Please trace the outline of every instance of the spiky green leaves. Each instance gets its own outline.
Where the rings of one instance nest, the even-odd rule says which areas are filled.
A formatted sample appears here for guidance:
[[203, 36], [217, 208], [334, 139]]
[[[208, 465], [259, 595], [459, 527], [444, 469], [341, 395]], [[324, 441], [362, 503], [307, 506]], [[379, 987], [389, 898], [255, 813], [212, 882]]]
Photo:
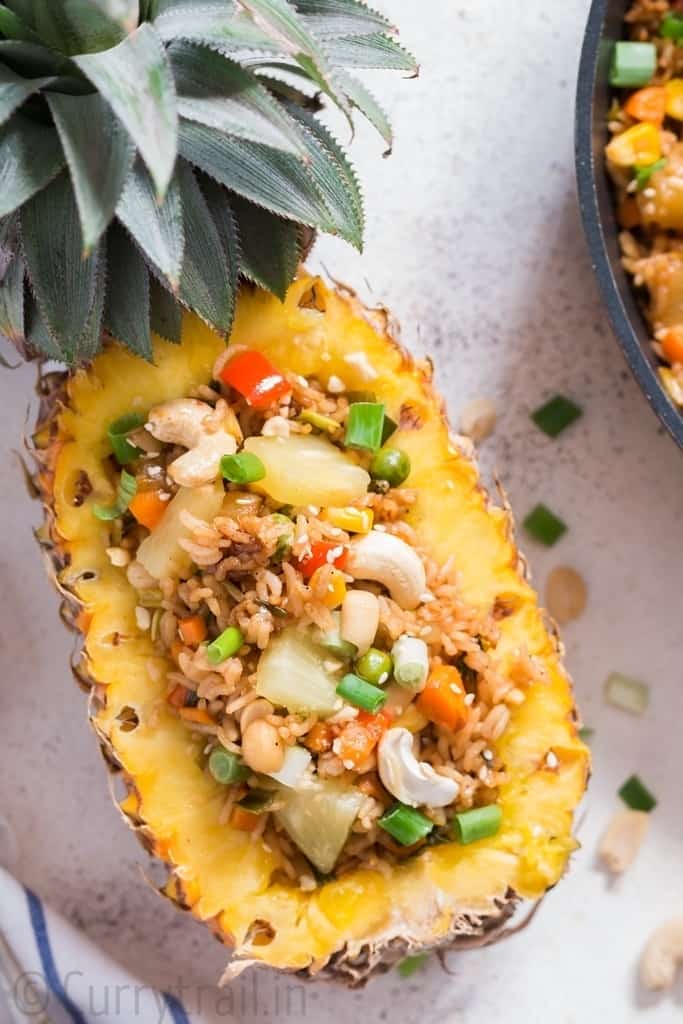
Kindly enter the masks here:
[[355, 108], [370, 119], [390, 147], [392, 131], [384, 114], [347, 68], [382, 67], [414, 72], [414, 60], [396, 43], [394, 30], [384, 17], [356, 0], [161, 0], [0, 0], [0, 330], [18, 344], [73, 363], [87, 359], [98, 349], [101, 331], [109, 332], [143, 357], [151, 357], [151, 329], [178, 341], [181, 305], [192, 310], [218, 331], [230, 331], [239, 274], [282, 297], [296, 272], [303, 232], [317, 229], [337, 235], [362, 248], [363, 212], [359, 186], [344, 151], [316, 118], [319, 93], [327, 94], [349, 117]]

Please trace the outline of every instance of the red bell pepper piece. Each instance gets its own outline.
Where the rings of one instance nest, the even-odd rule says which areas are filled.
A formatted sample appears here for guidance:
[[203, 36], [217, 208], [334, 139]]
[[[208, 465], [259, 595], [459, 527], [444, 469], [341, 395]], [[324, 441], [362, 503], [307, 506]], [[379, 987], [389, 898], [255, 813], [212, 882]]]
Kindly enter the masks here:
[[339, 569], [344, 569], [349, 549], [343, 547], [338, 555], [332, 559], [328, 557], [331, 551], [341, 548], [339, 544], [322, 541], [311, 545], [311, 554], [297, 560], [295, 564], [305, 578], [309, 579], [317, 569], [326, 564], [332, 564]]
[[251, 407], [263, 410], [292, 392], [291, 385], [263, 354], [253, 350], [247, 350], [237, 354], [225, 365], [220, 374], [221, 380], [239, 392]]

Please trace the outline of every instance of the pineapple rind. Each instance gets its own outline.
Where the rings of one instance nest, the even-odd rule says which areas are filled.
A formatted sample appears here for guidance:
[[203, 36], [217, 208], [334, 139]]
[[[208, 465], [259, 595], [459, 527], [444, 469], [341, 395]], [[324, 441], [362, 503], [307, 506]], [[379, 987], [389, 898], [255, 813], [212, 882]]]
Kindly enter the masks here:
[[[46, 470], [39, 475], [48, 511], [55, 560], [68, 561], [57, 582], [85, 608], [84, 669], [97, 688], [91, 704], [93, 725], [130, 786], [122, 809], [148, 846], [169, 864], [171, 875], [166, 891], [235, 947], [235, 963], [257, 962], [282, 969], [344, 977], [353, 984], [417, 947], [491, 941], [520, 897], [536, 900], [561, 877], [573, 848], [572, 817], [587, 782], [590, 755], [578, 736], [570, 680], [562, 666], [560, 643], [547, 627], [514, 546], [510, 514], [489, 504], [470, 455], [449, 433], [442, 405], [432, 388], [429, 367], [419, 366], [391, 338], [385, 313], [365, 310], [350, 292], [328, 290], [320, 280], [301, 273], [283, 304], [266, 292], [243, 289], [231, 342], [264, 351], [274, 363], [307, 375], [340, 376], [349, 388], [374, 390], [401, 427], [394, 440], [410, 455], [419, 500], [410, 518], [423, 546], [439, 560], [455, 555], [465, 600], [485, 610], [502, 594], [515, 610], [501, 625], [500, 653], [512, 664], [522, 648], [545, 667], [546, 680], [531, 687], [498, 746], [511, 778], [500, 792], [504, 823], [497, 837], [466, 847], [453, 844], [433, 847], [395, 869], [390, 880], [377, 872], [359, 871], [323, 885], [313, 894], [270, 881], [276, 858], [247, 835], [217, 822], [222, 789], [201, 770], [198, 745], [164, 702], [163, 660], [135, 624], [135, 596], [122, 571], [111, 566], [106, 556], [107, 528], [73, 498], [80, 471], [86, 470], [97, 501], [109, 500], [114, 490], [104, 465], [107, 425], [124, 413], [181, 395], [206, 382], [223, 342], [195, 317], [185, 316], [181, 347], [155, 339], [155, 365], [144, 364], [121, 347], [112, 345], [89, 368], [70, 375], [66, 404], [53, 407], [49, 447], [40, 456]], [[135, 707], [141, 724], [133, 732], [123, 731], [116, 717], [124, 707]], [[325, 313], [298, 305], [314, 284]], [[252, 925], [268, 921], [274, 935], [268, 944]], [[552, 748], [560, 765], [549, 770], [544, 758]]]

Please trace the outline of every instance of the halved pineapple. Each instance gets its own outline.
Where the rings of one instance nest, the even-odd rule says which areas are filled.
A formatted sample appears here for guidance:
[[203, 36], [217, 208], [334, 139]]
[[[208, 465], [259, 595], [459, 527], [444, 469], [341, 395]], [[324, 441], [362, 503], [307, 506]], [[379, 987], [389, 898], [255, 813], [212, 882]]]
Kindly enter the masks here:
[[521, 652], [528, 653], [544, 671], [543, 680], [532, 685], [496, 748], [509, 772], [499, 794], [504, 820], [498, 835], [466, 847], [453, 843], [429, 847], [385, 874], [362, 869], [319, 885], [312, 893], [272, 880], [276, 862], [271, 850], [218, 820], [223, 793], [197, 762], [186, 729], [165, 703], [164, 663], [148, 635], [135, 630], [135, 592], [106, 556], [108, 528], [90, 513], [90, 501], [112, 491], [105, 466], [107, 426], [125, 412], [141, 411], [207, 383], [223, 342], [192, 316], [185, 317], [182, 347], [155, 341], [155, 365], [146, 364], [113, 344], [88, 369], [75, 371], [47, 410], [36, 436], [50, 545], [59, 585], [81, 608], [76, 624], [85, 633], [81, 675], [92, 683], [91, 715], [94, 727], [129, 789], [120, 807], [147, 847], [170, 866], [166, 893], [210, 926], [235, 952], [228, 975], [253, 962], [312, 975], [341, 977], [353, 984], [419, 948], [492, 941], [520, 898], [536, 899], [559, 880], [576, 843], [571, 834], [573, 812], [586, 786], [590, 756], [578, 736], [570, 681], [561, 664], [559, 641], [546, 625], [514, 545], [510, 513], [489, 503], [468, 449], [449, 433], [441, 401], [430, 385], [431, 367], [416, 364], [389, 335], [386, 314], [366, 311], [355, 298], [302, 273], [283, 302], [250, 287], [241, 292], [232, 343], [263, 351], [276, 365], [328, 381], [334, 374], [354, 389], [372, 389], [399, 425], [398, 444], [410, 457], [418, 500], [409, 517], [422, 546], [437, 560], [456, 559], [465, 601], [488, 613], [497, 601], [505, 607], [498, 652], [503, 672], [517, 672]]

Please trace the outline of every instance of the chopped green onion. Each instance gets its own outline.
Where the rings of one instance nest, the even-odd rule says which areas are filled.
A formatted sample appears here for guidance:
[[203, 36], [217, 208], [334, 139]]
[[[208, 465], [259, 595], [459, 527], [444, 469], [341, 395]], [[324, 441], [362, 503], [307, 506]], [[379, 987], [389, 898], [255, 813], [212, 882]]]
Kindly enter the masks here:
[[403, 978], [409, 978], [421, 968], [429, 958], [429, 953], [421, 953], [407, 957], [398, 963], [397, 968], [399, 975]]
[[345, 699], [355, 706], [374, 714], [379, 710], [386, 700], [386, 694], [378, 687], [373, 685], [356, 675], [350, 673], [345, 675], [336, 688], [337, 694]]
[[398, 429], [398, 423], [395, 421], [385, 413], [381, 442], [383, 446]]
[[492, 804], [455, 814], [451, 824], [457, 840], [464, 845], [493, 836], [499, 831], [502, 820], [502, 812], [499, 804]]
[[659, 33], [662, 37], [672, 39], [678, 42], [683, 41], [683, 18], [680, 14], [672, 13], [668, 13], [663, 19], [660, 25]]
[[342, 638], [340, 632], [340, 613], [333, 613], [334, 624], [334, 628], [326, 632], [319, 631], [316, 637], [316, 642], [328, 652], [344, 661], [352, 661], [357, 657], [358, 649], [356, 645]]
[[345, 396], [350, 404], [357, 403], [374, 403], [378, 400], [375, 392], [370, 390], [352, 390], [347, 392]]
[[265, 790], [252, 789], [238, 802], [239, 806], [255, 814], [262, 813], [272, 807], [276, 799], [276, 794]]
[[569, 399], [559, 393], [531, 414], [531, 419], [544, 433], [553, 438], [557, 436], [582, 415], [582, 408]]
[[291, 519], [279, 511], [272, 514], [272, 519], [283, 525], [283, 532], [278, 538], [275, 550], [272, 557], [274, 561], [282, 561], [288, 558], [291, 553], [291, 545], [294, 533], [294, 525]]
[[374, 452], [378, 451], [382, 442], [384, 419], [384, 407], [382, 403], [366, 402], [357, 402], [349, 406], [344, 444], [348, 447], [364, 449]]
[[407, 454], [398, 448], [383, 448], [377, 452], [370, 465], [369, 469], [371, 477], [376, 480], [385, 480], [393, 487], [397, 487], [405, 481], [410, 473], [410, 460]]
[[578, 736], [584, 743], [588, 743], [590, 739], [594, 736], [595, 732], [594, 728], [588, 727], [581, 727], [578, 731]]
[[333, 434], [341, 429], [341, 425], [337, 420], [319, 413], [311, 409], [304, 409], [298, 418], [301, 422], [306, 423], [325, 433]]
[[523, 526], [532, 537], [547, 546], [553, 546], [567, 530], [567, 525], [543, 504], [537, 504], [523, 521]]
[[641, 190], [648, 184], [652, 175], [666, 166], [667, 162], [667, 158], [663, 157], [653, 163], [646, 165], [634, 168], [635, 181], [638, 189]]
[[420, 812], [413, 808], [401, 803], [397, 803], [378, 820], [377, 824], [387, 832], [402, 845], [407, 846], [412, 845], [429, 834], [434, 827], [434, 823]]
[[612, 86], [628, 88], [644, 86], [650, 81], [656, 71], [657, 57], [655, 44], [650, 42], [641, 42], [622, 41], [615, 43], [610, 70], [609, 81]]
[[605, 697], [608, 703], [623, 710], [639, 715], [645, 711], [649, 702], [649, 687], [644, 683], [617, 672], [613, 672], [608, 677], [605, 683]]
[[387, 652], [371, 647], [358, 660], [355, 667], [358, 675], [368, 682], [375, 685], [381, 685], [387, 681], [391, 674], [393, 665], [391, 656]]
[[252, 453], [244, 451], [236, 454], [226, 455], [221, 458], [220, 467], [223, 477], [231, 482], [239, 484], [249, 484], [263, 479], [266, 475], [266, 470], [262, 461]]
[[121, 417], [109, 426], [107, 434], [113, 452], [119, 464], [124, 465], [136, 459], [141, 452], [139, 448], [129, 442], [127, 435], [134, 430], [140, 428], [145, 423], [145, 417], [135, 413], [130, 413]]
[[648, 812], [652, 811], [657, 805], [657, 800], [649, 791], [640, 780], [637, 775], [632, 775], [619, 789], [618, 794], [623, 801], [630, 809]]
[[207, 659], [213, 664], [218, 664], [237, 653], [245, 641], [240, 629], [234, 626], [230, 626], [225, 629], [215, 640], [207, 645], [206, 650]]
[[99, 519], [106, 521], [113, 520], [121, 516], [126, 510], [137, 492], [137, 482], [135, 476], [123, 469], [119, 481], [115, 502], [110, 506], [94, 505], [92, 508], [93, 514]]
[[226, 785], [242, 781], [248, 777], [251, 772], [248, 768], [236, 754], [221, 747], [217, 747], [212, 752], [209, 759], [209, 771], [216, 781]]
[[394, 662], [394, 676], [396, 683], [405, 688], [416, 691], [422, 688], [427, 678], [429, 670], [429, 653], [425, 641], [420, 638], [403, 635], [397, 639], [392, 648], [392, 655]]

